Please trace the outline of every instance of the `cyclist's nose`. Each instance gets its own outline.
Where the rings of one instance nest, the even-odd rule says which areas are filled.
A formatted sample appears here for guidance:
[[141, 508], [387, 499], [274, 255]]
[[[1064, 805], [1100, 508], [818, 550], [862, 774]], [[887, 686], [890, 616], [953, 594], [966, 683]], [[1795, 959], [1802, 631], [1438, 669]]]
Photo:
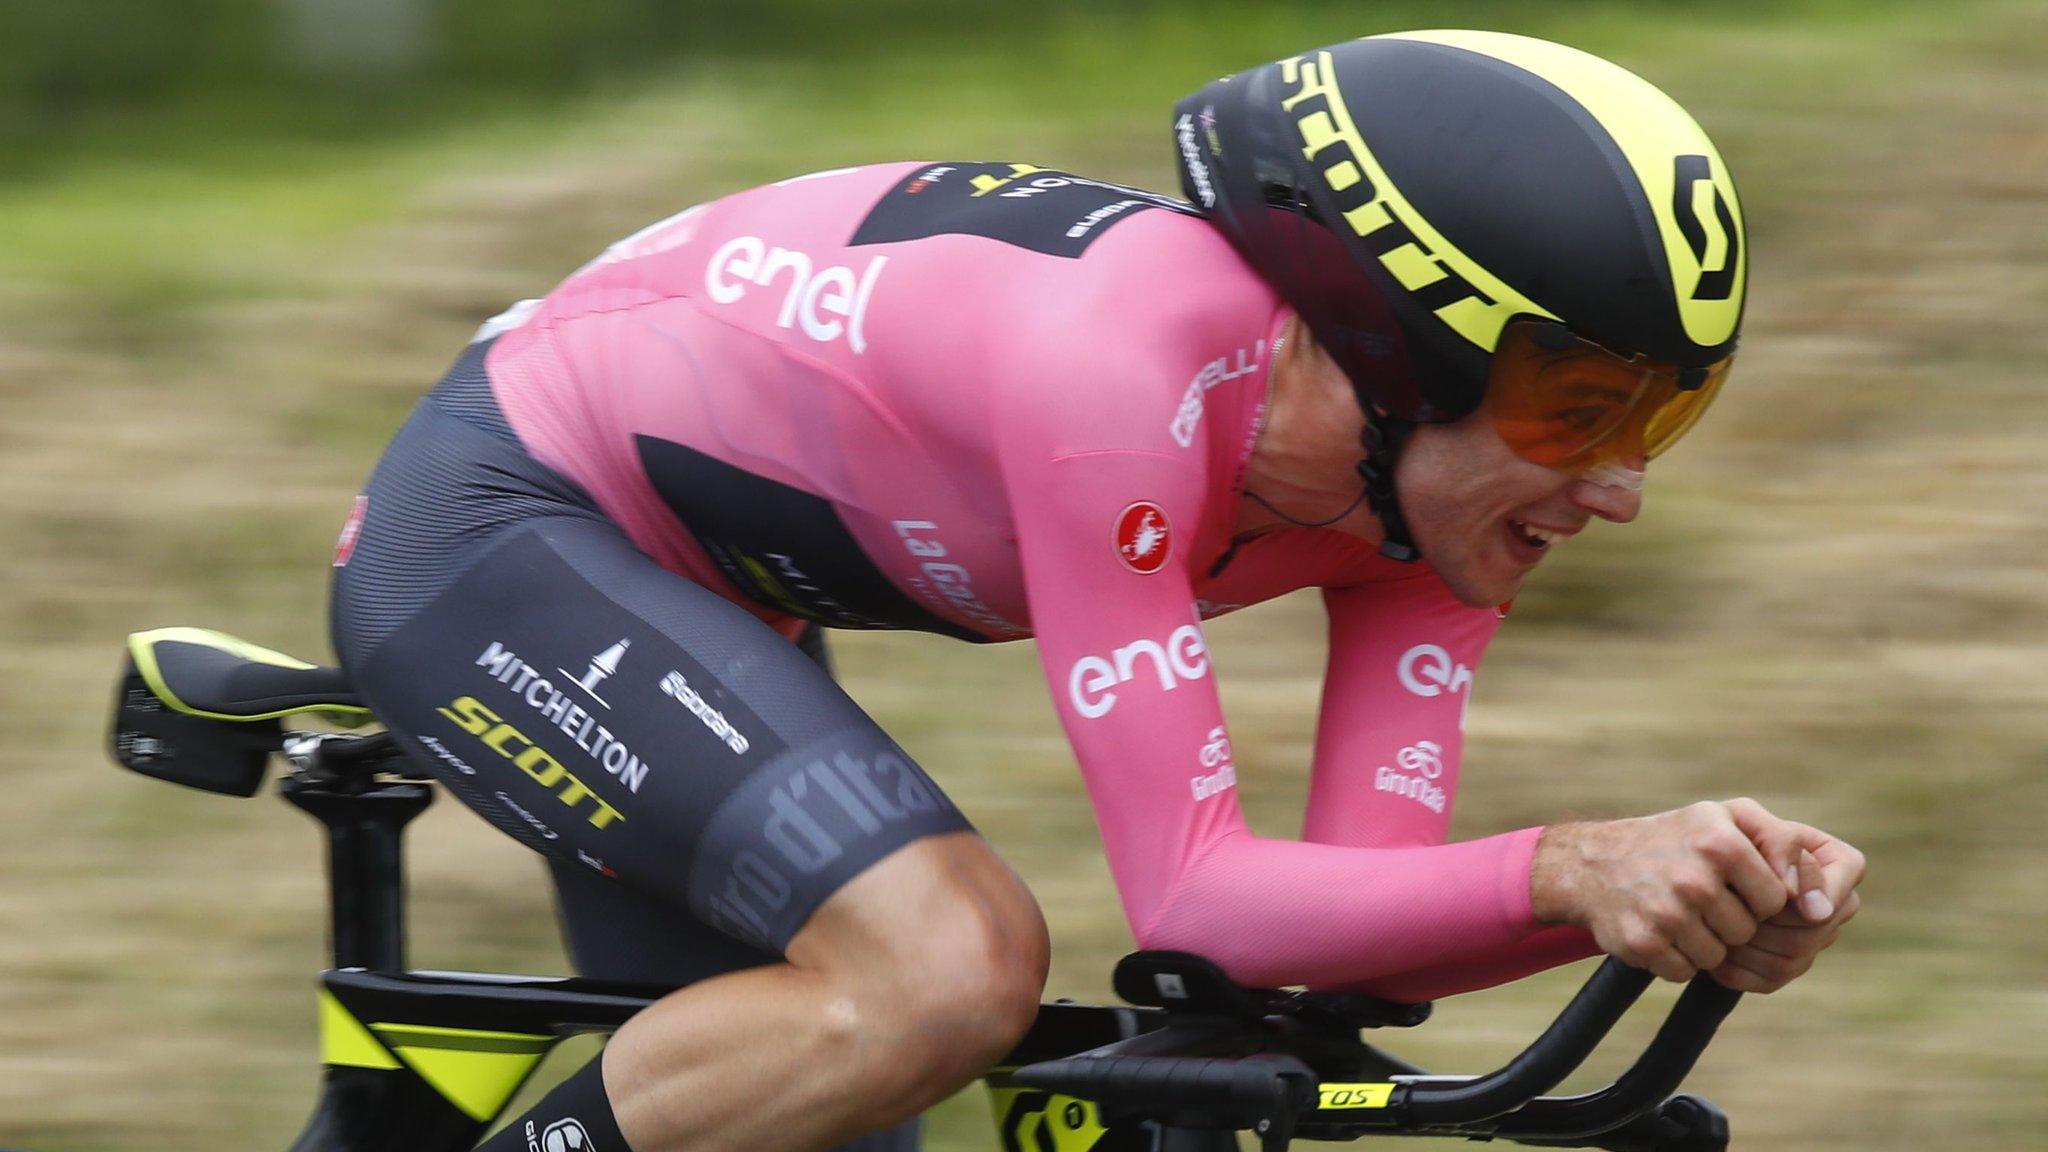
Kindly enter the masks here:
[[1646, 461], [1640, 454], [1621, 461], [1607, 462], [1590, 469], [1570, 484], [1568, 495], [1573, 503], [1590, 514], [1612, 522], [1625, 524], [1634, 520], [1640, 512]]

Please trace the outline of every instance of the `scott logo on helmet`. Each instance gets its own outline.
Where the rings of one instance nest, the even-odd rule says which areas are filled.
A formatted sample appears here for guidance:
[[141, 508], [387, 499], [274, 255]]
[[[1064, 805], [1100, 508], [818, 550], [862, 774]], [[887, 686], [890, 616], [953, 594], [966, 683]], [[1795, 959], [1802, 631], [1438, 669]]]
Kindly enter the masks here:
[[1108, 657], [1088, 655], [1075, 662], [1068, 675], [1069, 701], [1082, 717], [1092, 719], [1109, 714], [1119, 699], [1116, 688], [1137, 678], [1139, 658], [1147, 659], [1162, 691], [1173, 691], [1180, 682], [1205, 678], [1210, 667], [1204, 638], [1197, 624], [1190, 623], [1175, 629], [1163, 644], [1144, 638], [1115, 649]]
[[1317, 166], [1344, 220], [1356, 236], [1369, 243], [1378, 261], [1418, 302], [1459, 335], [1486, 352], [1494, 350], [1504, 325], [1517, 314], [1552, 315], [1505, 284], [1440, 236], [1391, 183], [1363, 141], [1338, 89], [1330, 52], [1281, 61], [1283, 80], [1300, 87], [1281, 101], [1281, 109], [1295, 117], [1304, 156]]
[[1682, 155], [1675, 158], [1672, 211], [1680, 232], [1700, 267], [1700, 275], [1690, 297], [1695, 300], [1727, 300], [1733, 291], [1740, 253], [1740, 234], [1726, 197], [1712, 178], [1711, 161], [1705, 155]]

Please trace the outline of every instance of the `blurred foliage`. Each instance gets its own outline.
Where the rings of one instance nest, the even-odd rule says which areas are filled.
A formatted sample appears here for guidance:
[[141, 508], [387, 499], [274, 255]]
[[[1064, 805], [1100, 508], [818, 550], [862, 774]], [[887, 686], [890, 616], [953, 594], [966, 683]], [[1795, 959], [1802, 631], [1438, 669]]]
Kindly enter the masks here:
[[[690, 0], [175, 0], [9, 0], [0, 6], [0, 180], [33, 172], [59, 158], [105, 147], [161, 148], [193, 138], [214, 141], [223, 133], [260, 137], [344, 138], [412, 129], [511, 105], [531, 105], [703, 61], [761, 58], [821, 60], [928, 59], [969, 38], [994, 46], [1009, 36], [1070, 30], [1078, 36], [1148, 21], [1246, 30], [1262, 22], [1261, 13], [1213, 0], [1169, 5], [1153, 0], [983, 0], [970, 4], [935, 4], [925, 0], [773, 0]], [[1288, 5], [1287, 21], [1299, 23], [1304, 10], [1328, 12], [1331, 26], [1457, 23], [1464, 8], [1414, 3]], [[1727, 20], [1836, 10], [1868, 16], [1865, 6], [1809, 2], [1796, 5], [1736, 4], [1716, 8]], [[1512, 3], [1485, 6], [1492, 26], [1544, 19], [1552, 6]], [[1682, 0], [1650, 0], [1631, 9], [1700, 15]]]
[[77, 148], [84, 134], [126, 128], [198, 125], [282, 134], [346, 135], [401, 129], [508, 100], [530, 103], [632, 77], [655, 65], [747, 55], [810, 56], [865, 43], [901, 46], [975, 27], [1044, 20], [1081, 5], [1013, 2], [936, 6], [900, 0], [855, 5], [809, 0], [762, 5], [732, 0], [679, 4], [655, 0], [220, 0], [11, 0], [0, 9], [0, 173], [19, 171]]

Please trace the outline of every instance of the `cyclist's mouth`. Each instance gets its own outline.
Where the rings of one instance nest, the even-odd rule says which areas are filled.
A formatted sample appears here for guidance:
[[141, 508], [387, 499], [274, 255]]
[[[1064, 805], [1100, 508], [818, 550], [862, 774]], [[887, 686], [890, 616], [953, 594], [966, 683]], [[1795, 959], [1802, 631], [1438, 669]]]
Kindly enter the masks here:
[[1520, 520], [1510, 518], [1506, 525], [1511, 551], [1519, 561], [1526, 565], [1532, 565], [1538, 562], [1551, 546], [1568, 538], [1573, 533], [1528, 524]]

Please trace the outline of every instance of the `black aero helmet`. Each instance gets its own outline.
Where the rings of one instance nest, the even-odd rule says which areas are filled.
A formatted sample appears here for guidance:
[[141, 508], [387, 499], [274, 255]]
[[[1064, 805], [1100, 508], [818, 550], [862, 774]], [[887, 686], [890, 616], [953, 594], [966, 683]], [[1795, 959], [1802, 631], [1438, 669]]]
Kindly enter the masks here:
[[1745, 297], [1747, 247], [1734, 186], [1715, 148], [1692, 118], [1662, 92], [1625, 69], [1574, 49], [1527, 37], [1479, 31], [1421, 31], [1359, 39], [1272, 63], [1207, 85], [1175, 106], [1175, 135], [1184, 191], [1301, 317], [1351, 380], [1363, 403], [1402, 421], [1447, 422], [1473, 412], [1484, 398], [1490, 359], [1507, 324], [1518, 317], [1554, 321], [1586, 341], [1672, 365], [1696, 384], [1734, 349]]

